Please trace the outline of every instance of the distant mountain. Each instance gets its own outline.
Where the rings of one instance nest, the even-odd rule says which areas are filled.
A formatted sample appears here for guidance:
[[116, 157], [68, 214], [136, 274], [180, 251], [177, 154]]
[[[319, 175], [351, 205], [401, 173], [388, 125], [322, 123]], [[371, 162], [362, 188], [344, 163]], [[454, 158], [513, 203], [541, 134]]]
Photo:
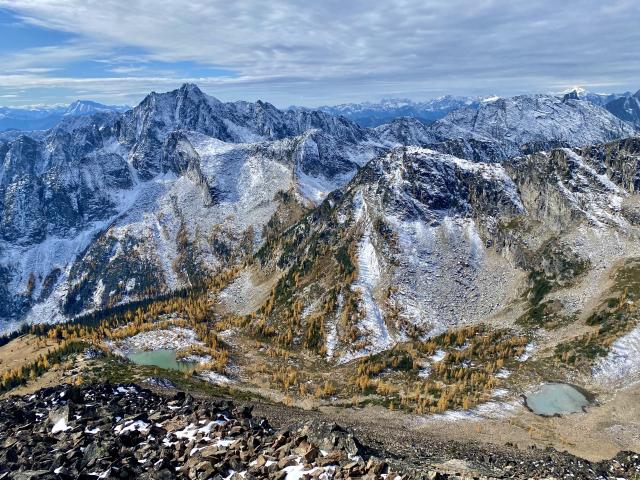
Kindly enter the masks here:
[[618, 98], [610, 102], [606, 105], [606, 109], [619, 118], [635, 125], [640, 128], [640, 90], [631, 96]]
[[102, 112], [123, 112], [130, 108], [126, 106], [116, 106], [104, 105], [96, 102], [85, 100], [78, 100], [67, 106], [20, 108], [0, 107], [0, 131], [13, 130], [24, 131], [45, 130], [53, 127], [65, 117], [69, 117], [89, 115]]
[[636, 131], [633, 126], [612, 115], [609, 111], [590, 102], [567, 96], [563, 98], [552, 95], [523, 95], [510, 98], [503, 98], [482, 103], [480, 107], [458, 109], [429, 126], [429, 130], [439, 142], [475, 142], [482, 145], [492, 145], [490, 158], [481, 158], [486, 161], [497, 161], [523, 154], [560, 147], [579, 147], [616, 140], [634, 135]]
[[596, 105], [603, 107], [607, 104], [617, 99], [632, 96], [631, 92], [619, 93], [613, 93], [609, 94], [605, 93], [597, 93], [589, 91], [582, 87], [573, 87], [560, 93], [560, 96], [588, 101]]
[[[318, 110], [337, 116], [342, 116], [364, 127], [375, 127], [393, 122], [396, 118], [409, 117], [419, 120], [424, 123], [429, 124], [442, 118], [460, 108], [477, 108], [484, 103], [493, 101], [499, 98], [495, 96], [475, 97], [445, 95], [435, 99], [419, 102], [408, 99], [384, 99], [377, 103], [371, 102], [340, 104], [341, 105], [319, 107]], [[617, 99], [630, 97], [632, 93], [613, 94], [597, 93], [591, 92], [581, 87], [574, 87], [558, 94], [558, 96], [584, 100], [603, 107], [608, 103]], [[296, 110], [301, 107], [291, 107]]]
[[443, 117], [457, 108], [478, 106], [482, 98], [462, 97], [447, 96], [442, 97], [418, 103], [408, 99], [384, 99], [378, 103], [354, 103], [320, 107], [318, 110], [334, 115], [342, 116], [364, 127], [375, 127], [389, 122], [398, 117], [412, 117], [426, 123], [430, 123]]
[[634, 126], [618, 118], [603, 108], [584, 100], [578, 100], [574, 92], [561, 97], [553, 95], [525, 95], [516, 97], [483, 101], [478, 107], [461, 108], [450, 113], [442, 119], [427, 125], [412, 117], [401, 117], [373, 129], [378, 139], [388, 145], [409, 145], [426, 147], [472, 161], [499, 162], [514, 156], [561, 147], [581, 147], [628, 137], [635, 133]]

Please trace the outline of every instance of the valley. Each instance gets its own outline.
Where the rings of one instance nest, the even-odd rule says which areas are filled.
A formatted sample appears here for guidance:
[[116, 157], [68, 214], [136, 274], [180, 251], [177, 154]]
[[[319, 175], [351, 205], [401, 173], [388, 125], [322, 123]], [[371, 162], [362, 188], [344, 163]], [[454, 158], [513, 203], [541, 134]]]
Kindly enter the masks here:
[[[571, 455], [610, 466], [615, 456], [640, 451], [640, 351], [638, 347], [640, 287], [640, 143], [635, 125], [576, 95], [528, 95], [464, 104], [428, 125], [405, 117], [370, 129], [323, 111], [303, 109], [280, 110], [265, 102], [220, 102], [190, 83], [168, 93], [151, 93], [134, 109], [67, 118], [45, 133], [0, 140], [0, 329], [0, 391], [5, 400], [67, 383], [81, 389], [104, 384], [140, 385], [166, 397], [182, 390], [200, 398], [221, 397], [249, 403], [263, 416], [288, 428], [310, 421], [337, 422], [397, 460], [402, 468], [431, 467], [441, 472], [492, 475], [484, 456], [519, 457], [537, 463], [550, 448], [559, 465], [580, 463]], [[536, 415], [524, 400], [547, 384], [561, 384], [585, 397], [579, 407]]]

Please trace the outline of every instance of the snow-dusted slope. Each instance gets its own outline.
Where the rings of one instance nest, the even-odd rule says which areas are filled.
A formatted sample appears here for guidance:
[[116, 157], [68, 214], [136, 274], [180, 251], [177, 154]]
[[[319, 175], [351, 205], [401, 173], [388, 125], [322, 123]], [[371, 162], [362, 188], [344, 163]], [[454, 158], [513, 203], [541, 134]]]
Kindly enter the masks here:
[[409, 117], [403, 117], [394, 120], [388, 124], [380, 125], [374, 129], [379, 139], [391, 145], [409, 145], [418, 146], [432, 144], [437, 142], [437, 138], [424, 123], [417, 119]]
[[[512, 216], [524, 213], [515, 185], [501, 166], [474, 163], [430, 150], [412, 147], [389, 154], [368, 166], [375, 176], [353, 187], [368, 212], [365, 217], [346, 210], [343, 215], [352, 217], [359, 229], [370, 232], [376, 222], [381, 222], [393, 232], [394, 248], [389, 251], [385, 241], [378, 235], [374, 241], [364, 233], [368, 244], [376, 244], [380, 254], [387, 259], [387, 287], [392, 287], [387, 303], [398, 311], [399, 322], [391, 327], [396, 333], [395, 340], [405, 338], [404, 325], [410, 325], [425, 333], [437, 333], [448, 325], [485, 318], [493, 312], [496, 305], [495, 298], [506, 298], [515, 290], [513, 282], [517, 277], [513, 265], [504, 259], [487, 255], [476, 222], [483, 222], [486, 217]], [[359, 249], [358, 262], [367, 251]]]
[[259, 259], [266, 274], [277, 272], [280, 279], [274, 290], [276, 308], [263, 319], [277, 330], [286, 327], [286, 305], [295, 300], [301, 302], [304, 313], [299, 333], [293, 332], [293, 341], [305, 345], [306, 319], [323, 318], [323, 334], [327, 355], [337, 361], [345, 361], [385, 349], [399, 341], [436, 334], [462, 323], [483, 321], [499, 313], [528, 289], [528, 273], [540, 267], [541, 253], [547, 241], [554, 241], [559, 266], [579, 262], [580, 255], [590, 258], [589, 245], [579, 244], [580, 254], [573, 250], [574, 241], [563, 242], [564, 236], [592, 234], [633, 235], [637, 221], [622, 209], [638, 173], [638, 162], [633, 139], [602, 147], [607, 152], [563, 148], [510, 160], [502, 164], [469, 161], [421, 147], [401, 147], [368, 163], [343, 190], [332, 193], [320, 207], [284, 233], [278, 241], [261, 250]]
[[40, 138], [10, 137], [0, 143], [0, 274], [2, 278], [0, 320], [5, 322], [21, 318], [30, 310], [29, 321], [48, 321], [143, 295], [191, 285], [197, 272], [204, 275], [234, 260], [241, 250], [248, 254], [260, 241], [263, 228], [289, 192], [294, 200], [310, 207], [323, 200], [328, 193], [349, 181], [361, 165], [382, 151], [383, 146], [369, 132], [345, 120], [319, 112], [283, 112], [266, 103], [237, 102], [226, 104], [204, 94], [195, 85], [185, 85], [181, 89], [163, 94], [151, 93], [140, 105], [124, 113], [103, 112], [93, 115], [69, 116]]
[[625, 121], [632, 123], [637, 127], [640, 128], [640, 90], [631, 96], [623, 97], [613, 100], [606, 104], [606, 109], [619, 118]]
[[526, 95], [483, 103], [478, 109], [458, 109], [430, 126], [430, 131], [443, 141], [458, 139], [479, 141], [498, 145], [502, 159], [525, 153], [561, 146], [576, 147], [591, 145], [628, 137], [637, 133], [633, 127], [614, 116], [605, 109], [586, 101], [568, 98], [564, 99], [549, 95]]

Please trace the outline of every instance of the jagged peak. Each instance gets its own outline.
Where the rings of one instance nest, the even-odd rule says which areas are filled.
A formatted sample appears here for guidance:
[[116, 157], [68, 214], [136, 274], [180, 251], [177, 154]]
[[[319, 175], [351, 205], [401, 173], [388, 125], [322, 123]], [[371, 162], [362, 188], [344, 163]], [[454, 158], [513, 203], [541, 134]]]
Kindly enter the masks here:
[[204, 92], [199, 88], [197, 84], [193, 83], [185, 83], [181, 85], [181, 87], [176, 91], [183, 93], [199, 95], [204, 95]]
[[580, 98], [578, 92], [575, 90], [565, 94], [563, 97], [563, 102], [569, 100], [579, 100]]
[[220, 103], [219, 100], [204, 93], [196, 84], [192, 83], [184, 83], [179, 89], [171, 93], [176, 93], [179, 97], [192, 99], [196, 101], [212, 101], [215, 103]]

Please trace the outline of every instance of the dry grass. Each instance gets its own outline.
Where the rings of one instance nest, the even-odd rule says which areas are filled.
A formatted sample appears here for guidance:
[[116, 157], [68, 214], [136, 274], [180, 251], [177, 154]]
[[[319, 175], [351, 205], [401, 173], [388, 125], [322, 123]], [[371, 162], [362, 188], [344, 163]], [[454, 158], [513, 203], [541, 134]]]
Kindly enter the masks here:
[[31, 334], [27, 334], [13, 340], [0, 348], [0, 377], [5, 371], [17, 369], [36, 360], [40, 355], [44, 355], [61, 345], [61, 341], [43, 337], [39, 337]]

